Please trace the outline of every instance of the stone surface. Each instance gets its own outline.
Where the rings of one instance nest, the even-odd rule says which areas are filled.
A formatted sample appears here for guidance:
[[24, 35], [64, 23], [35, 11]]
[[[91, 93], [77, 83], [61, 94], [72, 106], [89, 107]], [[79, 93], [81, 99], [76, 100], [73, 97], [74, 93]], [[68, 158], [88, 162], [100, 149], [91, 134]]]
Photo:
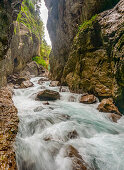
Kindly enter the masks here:
[[25, 81], [23, 81], [20, 86], [20, 88], [28, 88], [33, 86], [33, 83], [29, 80]]
[[100, 0], [102, 1], [96, 0], [58, 0], [45, 0], [46, 6], [47, 6], [49, 11], [48, 24], [47, 23], [48, 29], [52, 43], [52, 52], [50, 58], [51, 72], [51, 76], [53, 79], [60, 80], [62, 75], [64, 66], [68, 59], [69, 54], [71, 45], [72, 45], [74, 36], [75, 36], [79, 25], [85, 20], [89, 19], [94, 15], [104, 10], [105, 9], [110, 8], [120, 0]]
[[19, 122], [17, 114], [17, 110], [13, 103], [12, 98], [12, 92], [7, 88], [1, 88], [0, 91], [0, 154], [0, 164], [1, 170], [6, 170], [10, 169], [14, 170], [17, 169], [16, 164], [15, 156], [14, 147], [13, 147], [15, 139], [18, 129], [18, 122]]
[[9, 1], [1, 0], [0, 3], [0, 60], [6, 58], [6, 56], [5, 56], [10, 46], [10, 42], [14, 31], [14, 28], [13, 21], [15, 21], [19, 12], [21, 8], [21, 4], [22, 0], [13, 0]]
[[115, 113], [116, 114], [121, 115], [121, 114], [116, 106], [114, 105], [113, 101], [114, 100], [110, 98], [108, 99], [103, 99], [99, 105], [97, 109], [101, 112], [111, 113]]
[[76, 130], [72, 130], [74, 131], [69, 132], [67, 137], [70, 139], [74, 139], [78, 137], [78, 134]]
[[48, 101], [60, 99], [60, 94], [58, 92], [51, 90], [43, 90], [45, 91], [38, 92], [36, 99], [36, 100], [40, 100], [45, 101], [43, 100]]
[[71, 145], [69, 145], [66, 149], [65, 157], [67, 157], [71, 158], [72, 162], [73, 170], [88, 170], [89, 168], [87, 164], [85, 162], [82, 157], [75, 148]]
[[95, 96], [91, 94], [92, 95], [87, 94], [82, 96], [81, 95], [80, 102], [80, 103], [89, 104], [97, 103], [95, 102], [97, 101]]
[[108, 118], [112, 121], [116, 123], [117, 123], [117, 122], [121, 117], [122, 116], [112, 113], [108, 115]]
[[68, 100], [70, 102], [76, 102], [76, 98], [74, 96], [70, 96]]
[[51, 81], [50, 84], [51, 87], [55, 87], [60, 85], [59, 81]]
[[[123, 44], [124, 40], [123, 34], [124, 28], [124, 0], [100, 0], [86, 0], [74, 1], [70, 0], [62, 1], [63, 0], [57, 1], [45, 0], [49, 11], [48, 28], [52, 42], [53, 46], [52, 52], [50, 57], [51, 71], [51, 76], [53, 80], [60, 80], [62, 85], [68, 85], [72, 92], [76, 92], [83, 93], [85, 92], [93, 94], [101, 99], [108, 97], [112, 97], [118, 106], [120, 111], [123, 112], [124, 108], [124, 70], [123, 72], [124, 62], [123, 58], [124, 54], [124, 48]], [[81, 23], [82, 25], [82, 29], [77, 29]], [[95, 14], [98, 14], [95, 18]]]
[[50, 80], [46, 77], [43, 77], [38, 80], [38, 84], [42, 85], [44, 82], [44, 81], [48, 81]]
[[21, 76], [25, 76], [29, 77], [34, 76], [38, 76], [39, 74], [39, 68], [38, 64], [34, 61], [30, 62], [29, 62], [24, 69], [20, 74]]
[[40, 41], [38, 37], [33, 33], [23, 24], [16, 21], [18, 13], [20, 12], [22, 0], [13, 0], [9, 1], [4, 0], [0, 1], [0, 49], [0, 87], [5, 86], [7, 83], [7, 76], [16, 72], [23, 70], [27, 63], [31, 61], [32, 61], [32, 57], [37, 56], [39, 56], [40, 52]]

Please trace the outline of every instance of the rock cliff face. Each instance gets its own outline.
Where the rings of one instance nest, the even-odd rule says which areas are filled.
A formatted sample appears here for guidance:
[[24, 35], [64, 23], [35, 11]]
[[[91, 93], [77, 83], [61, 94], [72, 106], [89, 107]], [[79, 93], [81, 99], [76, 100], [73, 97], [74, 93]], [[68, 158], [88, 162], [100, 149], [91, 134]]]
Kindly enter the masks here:
[[14, 21], [17, 19], [17, 16], [21, 8], [21, 4], [22, 0], [13, 0], [9, 1], [5, 0], [1, 0], [0, 3], [0, 34], [1, 32], [0, 37], [0, 60], [4, 58], [8, 49], [9, 48], [11, 39], [14, 31], [14, 27], [13, 22]]
[[[99, 97], [100, 99], [104, 98], [113, 97], [116, 103], [119, 107], [120, 111], [124, 110], [123, 109], [124, 83], [124, 63], [123, 59], [124, 55], [124, 17], [124, 1], [110, 1], [105, 0], [101, 1], [97, 0], [87, 1], [89, 0], [79, 1], [57, 1], [58, 3], [49, 0], [45, 0], [49, 10], [49, 14], [48, 27], [52, 42], [53, 46], [53, 53], [50, 60], [51, 68], [51, 74], [53, 79], [61, 80], [62, 83], [67, 83], [72, 91], [79, 92], [87, 92], [92, 93]], [[117, 6], [115, 4], [118, 2]]]
[[7, 88], [1, 88], [0, 91], [0, 166], [2, 170], [7, 170], [11, 169], [13, 170], [17, 169], [15, 157], [15, 154], [13, 144], [15, 140], [16, 135], [18, 130], [18, 122], [19, 122], [17, 114], [17, 110], [13, 103], [12, 98], [12, 92]]
[[[26, 66], [27, 62], [31, 61], [33, 56], [38, 56], [40, 52], [40, 38], [37, 37], [27, 26], [20, 22], [16, 21], [18, 14], [21, 9], [21, 0], [15, 0], [11, 1], [4, 1], [0, 2], [1, 3], [0, 14], [0, 33], [1, 31], [0, 38], [0, 87], [1, 87], [7, 84], [7, 76], [13, 73], [13, 72], [17, 72], [21, 70]], [[23, 11], [24, 18], [26, 18], [25, 14]]]
[[[14, 22], [17, 18], [17, 16], [21, 8], [21, 4], [22, 0], [14, 0], [10, 1], [2, 0], [0, 2], [0, 87], [6, 84], [6, 74], [8, 74], [12, 72], [12, 62], [9, 47], [10, 49], [10, 44], [13, 34], [14, 31], [14, 27], [13, 20]], [[5, 56], [7, 55], [8, 57]]]

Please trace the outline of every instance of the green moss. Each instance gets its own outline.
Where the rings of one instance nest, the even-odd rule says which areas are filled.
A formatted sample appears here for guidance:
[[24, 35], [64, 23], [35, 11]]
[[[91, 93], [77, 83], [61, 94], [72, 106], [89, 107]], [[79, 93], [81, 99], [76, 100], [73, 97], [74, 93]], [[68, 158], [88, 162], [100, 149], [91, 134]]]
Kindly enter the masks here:
[[43, 38], [44, 32], [43, 22], [40, 19], [38, 15], [36, 15], [32, 2], [28, 1], [29, 0], [24, 0], [22, 3], [21, 10], [19, 14], [18, 15], [17, 20], [19, 23], [23, 23], [29, 30], [29, 31], [37, 36], [37, 38], [39, 38], [41, 40]]
[[93, 21], [95, 21], [98, 15], [97, 14], [95, 15], [89, 20], [84, 21], [79, 27], [79, 31], [83, 29], [83, 30], [90, 26], [92, 26]]
[[33, 61], [37, 62], [36, 63], [41, 65], [45, 67], [46, 68], [47, 68], [47, 64], [45, 60], [44, 60], [42, 56], [35, 56], [37, 57], [33, 57]]
[[16, 36], [16, 27], [14, 27], [14, 33]]

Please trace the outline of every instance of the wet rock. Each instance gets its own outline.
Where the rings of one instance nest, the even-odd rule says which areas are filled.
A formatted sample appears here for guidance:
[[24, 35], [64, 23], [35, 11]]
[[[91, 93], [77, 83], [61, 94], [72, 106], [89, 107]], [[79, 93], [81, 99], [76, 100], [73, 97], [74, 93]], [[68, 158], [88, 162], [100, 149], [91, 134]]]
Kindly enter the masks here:
[[60, 82], [58, 81], [51, 81], [50, 84], [51, 87], [55, 87], [60, 85]]
[[53, 140], [52, 136], [49, 136], [44, 138], [45, 141], [49, 141]]
[[41, 103], [44, 105], [50, 105], [48, 101], [46, 102]]
[[3, 126], [0, 126], [0, 153], [1, 151], [0, 160], [0, 165], [1, 169], [17, 169], [16, 165], [15, 154], [13, 146], [18, 129], [18, 124], [19, 120], [17, 114], [17, 110], [12, 100], [12, 91], [11, 91], [6, 87], [0, 89], [0, 124]]
[[35, 107], [34, 112], [38, 112], [43, 110], [44, 108], [41, 106], [40, 106], [36, 108]]
[[60, 94], [58, 92], [51, 90], [46, 90], [39, 92], [37, 95], [36, 100], [44, 100], [48, 101], [60, 99]]
[[39, 81], [38, 79], [38, 84], [41, 85], [45, 82], [41, 79]]
[[86, 94], [86, 95], [81, 96], [80, 103], [89, 104], [97, 103], [95, 102], [97, 101], [95, 96], [93, 95]]
[[23, 76], [29, 76], [27, 77], [34, 75], [34, 76], [38, 76], [39, 72], [39, 68], [38, 64], [34, 61], [33, 61], [29, 63], [28, 63], [24, 69], [20, 74]]
[[76, 98], [74, 96], [70, 96], [68, 100], [70, 102], [76, 102]]
[[69, 92], [69, 90], [68, 86], [60, 86], [59, 92]]
[[78, 134], [76, 130], [72, 130], [74, 131], [69, 132], [67, 136], [69, 139], [74, 139], [78, 137]]
[[65, 157], [67, 157], [71, 158], [72, 162], [73, 170], [88, 170], [88, 166], [85, 162], [82, 157], [75, 148], [71, 145], [69, 145], [66, 149]]
[[114, 113], [120, 115], [121, 115], [121, 114], [116, 106], [114, 105], [113, 100], [114, 99], [109, 98], [107, 99], [103, 99], [99, 105], [97, 109], [101, 112], [110, 113]]
[[33, 83], [29, 80], [25, 81], [23, 81], [20, 86], [22, 88], [28, 88], [33, 86]]
[[67, 120], [70, 119], [70, 116], [66, 114], [62, 114], [61, 116], [65, 119]]
[[7, 80], [9, 84], [10, 83], [11, 83], [15, 85], [22, 85], [20, 84], [24, 81], [27, 81], [29, 79], [26, 77], [22, 77], [18, 74], [16, 74], [8, 76]]
[[108, 115], [108, 118], [114, 122], [117, 123], [117, 122], [121, 117], [122, 116], [112, 113]]
[[48, 81], [50, 80], [46, 77], [43, 77], [39, 79], [38, 82], [38, 83], [41, 82]]

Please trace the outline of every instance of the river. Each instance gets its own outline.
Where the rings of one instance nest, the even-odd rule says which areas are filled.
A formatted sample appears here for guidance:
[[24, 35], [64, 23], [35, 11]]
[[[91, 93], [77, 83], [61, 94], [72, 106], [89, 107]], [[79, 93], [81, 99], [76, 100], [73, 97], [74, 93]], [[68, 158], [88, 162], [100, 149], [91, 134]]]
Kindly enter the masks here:
[[[64, 156], [64, 154], [68, 145], [71, 145], [76, 148], [83, 159], [92, 169], [97, 170], [124, 170], [124, 116], [117, 122], [119, 123], [114, 123], [107, 118], [107, 114], [98, 112], [97, 109], [98, 103], [90, 105], [82, 104], [78, 102], [81, 95], [70, 93], [67, 89], [67, 92], [60, 92], [61, 99], [56, 101], [50, 101], [49, 104], [51, 105], [45, 105], [40, 101], [35, 101], [36, 93], [42, 90], [47, 89], [59, 91], [59, 87], [49, 87], [50, 81], [46, 81], [41, 85], [37, 84], [40, 77], [36, 77], [31, 79], [34, 85], [35, 86], [25, 89], [15, 89], [13, 99], [14, 103], [18, 110], [19, 121], [20, 120], [18, 133], [16, 139], [15, 147], [16, 151], [16, 157], [18, 168], [20, 170], [72, 170], [72, 163], [70, 158]], [[76, 102], [71, 102], [70, 99], [71, 95]], [[40, 107], [39, 111], [35, 108]], [[68, 135], [72, 133], [72, 137]]]

